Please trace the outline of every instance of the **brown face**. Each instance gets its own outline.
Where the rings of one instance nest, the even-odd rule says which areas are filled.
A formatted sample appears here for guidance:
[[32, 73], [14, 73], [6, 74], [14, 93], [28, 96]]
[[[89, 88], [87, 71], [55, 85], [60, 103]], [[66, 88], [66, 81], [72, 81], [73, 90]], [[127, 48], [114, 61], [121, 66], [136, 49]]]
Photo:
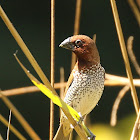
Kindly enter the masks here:
[[95, 44], [93, 40], [87, 36], [83, 35], [77, 35], [70, 37], [64, 40], [60, 45], [60, 47], [62, 47], [70, 50], [74, 52], [76, 55], [79, 61], [81, 61], [85, 63], [91, 62], [91, 63], [95, 62], [93, 63], [97, 62], [98, 64], [100, 61], [100, 60], [99, 56], [98, 51]]
[[84, 35], [75, 35], [77, 36], [72, 36], [70, 39], [70, 41], [73, 45], [74, 47], [72, 51], [78, 56], [76, 57], [82, 58], [80, 59], [84, 58], [83, 59], [88, 57], [88, 56], [92, 55], [94, 48], [95, 45], [92, 39]]

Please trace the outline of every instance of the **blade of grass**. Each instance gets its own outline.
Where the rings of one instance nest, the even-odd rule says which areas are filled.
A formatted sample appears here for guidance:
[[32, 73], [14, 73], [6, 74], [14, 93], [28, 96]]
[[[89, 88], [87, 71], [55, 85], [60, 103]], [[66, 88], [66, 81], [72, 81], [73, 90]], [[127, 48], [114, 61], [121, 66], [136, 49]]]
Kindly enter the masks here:
[[[21, 67], [28, 77], [35, 85], [40, 85], [41, 86], [43, 90], [40, 89], [39, 86], [36, 86], [42, 91], [43, 91], [44, 94], [48, 97], [54, 101], [54, 103], [61, 107], [64, 107], [67, 111], [67, 108], [72, 108], [69, 110], [73, 110], [72, 113], [73, 111], [72, 115], [73, 114], [72, 116], [76, 119], [75, 120], [79, 121], [80, 117], [78, 113], [71, 107], [64, 102], [61, 98], [58, 98], [60, 97], [54, 94], [53, 93], [53, 92], [49, 90], [46, 86], [41, 83], [28, 71], [20, 61], [16, 55], [15, 53], [14, 55], [17, 61]], [[64, 105], [61, 105], [62, 102]], [[44, 92], [45, 90], [45, 94]], [[66, 107], [67, 106], [69, 107]]]
[[[44, 85], [37, 80], [23, 65], [19, 60], [16, 55], [15, 53], [14, 55], [17, 61], [26, 74], [33, 83], [47, 96], [54, 101], [52, 102], [54, 103], [60, 107], [67, 117], [72, 125], [74, 126], [74, 128], [78, 134], [82, 139], [87, 140], [87, 139], [84, 133], [83, 132], [83, 131], [77, 123], [76, 121], [79, 121], [80, 117], [78, 113], [71, 107], [68, 105], [60, 98], [51, 91]], [[75, 120], [73, 118], [74, 116]]]
[[[51, 81], [50, 79], [51, 83], [51, 86], [54, 87], [54, 68], [55, 70], [54, 66], [55, 52], [55, 0], [51, 0]], [[51, 99], [50, 102], [50, 129], [49, 133], [50, 131], [49, 139], [51, 140], [53, 139], [54, 131], [54, 105]]]
[[115, 0], [110, 0], [112, 8], [114, 19], [115, 23], [118, 36], [120, 44], [121, 50], [125, 65], [127, 75], [130, 82], [131, 92], [131, 94], [133, 101], [136, 112], [138, 115], [139, 109], [139, 103], [135, 87], [133, 83], [133, 78], [131, 70], [129, 61], [128, 56], [126, 49], [125, 43], [123, 35], [121, 26], [118, 13], [116, 4]]
[[[49, 83], [49, 82], [47, 78], [40, 67], [37, 62], [34, 58], [24, 42], [16, 30], [12, 24], [4, 11], [0, 5], [0, 15], [4, 22], [8, 28], [12, 35], [15, 39], [18, 44], [24, 53], [31, 64], [39, 76], [43, 82], [50, 90], [54, 90], [51, 85], [47, 83]], [[55, 91], [54, 92], [54, 94], [57, 94]]]
[[20, 123], [31, 138], [36, 140], [40, 140], [40, 138], [39, 137], [31, 127], [20, 113], [16, 108], [10, 101], [8, 98], [3, 95], [1, 91], [0, 92], [2, 96], [1, 97], [4, 102], [7, 106], [8, 108], [12, 110], [12, 112], [17, 119]]
[[[15, 135], [16, 136], [21, 140], [26, 140], [26, 139], [16, 128], [12, 125], [10, 125], [9, 128]], [[9, 124], [7, 120], [0, 114], [0, 120], [4, 125], [8, 127], [8, 123]]]

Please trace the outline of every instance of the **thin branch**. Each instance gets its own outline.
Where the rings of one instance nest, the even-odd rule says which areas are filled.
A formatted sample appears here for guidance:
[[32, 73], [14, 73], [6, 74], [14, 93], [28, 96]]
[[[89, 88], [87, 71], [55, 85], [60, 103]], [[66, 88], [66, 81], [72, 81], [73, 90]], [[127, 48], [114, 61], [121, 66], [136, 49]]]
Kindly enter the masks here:
[[[62, 66], [60, 69], [60, 85], [61, 83], [60, 88], [60, 96], [62, 100], [64, 97], [63, 98], [64, 94], [65, 86], [64, 82], [65, 82], [64, 72], [64, 68]], [[61, 87], [61, 85], [62, 85], [62, 86]], [[64, 86], [63, 87], [63, 85], [64, 85]]]
[[[65, 80], [64, 73], [64, 68], [62, 66], [60, 69], [60, 84], [63, 85], [65, 84], [63, 84]], [[64, 86], [60, 86], [60, 98], [63, 99], [64, 99], [64, 93], [65, 87]], [[61, 108], [60, 110], [60, 118], [61, 116]]]
[[74, 35], [80, 34], [79, 33], [80, 26], [80, 22], [81, 10], [82, 0], [77, 0], [76, 3], [76, 10], [75, 17], [74, 30]]
[[[54, 61], [55, 57], [55, 0], [51, 0], [51, 81], [50, 79], [51, 83], [51, 86], [54, 87], [54, 69], [55, 71], [54, 65], [55, 61], [54, 63], [55, 59]], [[49, 139], [51, 140], [53, 139], [54, 131], [54, 105], [51, 99], [50, 102], [50, 135]]]
[[140, 120], [140, 109], [136, 119], [133, 129], [130, 140], [138, 140], [139, 138], [139, 131], [140, 127], [139, 129], [140, 122], [139, 124]]
[[[82, 0], [77, 0], [76, 3], [76, 8], [75, 17], [74, 30], [74, 35], [80, 34], [79, 33], [80, 26], [80, 22], [81, 10]], [[71, 65], [71, 69], [72, 71], [76, 62], [76, 56], [73, 52], [72, 54]]]
[[1, 6], [0, 7], [0, 15], [7, 27], [16, 41], [24, 53], [31, 64], [39, 76], [43, 82], [50, 90], [54, 92], [55, 95], [57, 95], [56, 91], [52, 87], [49, 83], [49, 81], [40, 67], [35, 59], [31, 53], [22, 39], [18, 33], [9, 19], [6, 14], [3, 10]]
[[96, 34], [93, 35], [93, 40], [96, 45]]
[[0, 140], [4, 140], [2, 136], [1, 135], [0, 133]]
[[[16, 136], [21, 140], [26, 140], [26, 139], [15, 127], [11, 124], [9, 127], [10, 131], [12, 131], [15, 136]], [[8, 123], [9, 124], [7, 120], [0, 114], [0, 121], [7, 127], [8, 127]], [[0, 138], [0, 140], [1, 140], [1, 139]]]
[[138, 63], [134, 53], [133, 50], [133, 41], [134, 37], [132, 36], [130, 36], [127, 41], [127, 47], [129, 56], [134, 66], [136, 71], [139, 75], [140, 77], [140, 67]]
[[137, 4], [140, 10], [140, 0], [136, 0]]
[[9, 133], [11, 122], [11, 111], [10, 109], [9, 120], [7, 132], [7, 140], [9, 140]]
[[36, 140], [40, 140], [40, 138], [39, 137], [31, 127], [24, 118], [15, 107], [10, 101], [9, 99], [2, 94], [2, 91], [0, 91], [0, 93], [2, 96], [1, 97], [3, 101], [7, 106], [8, 108], [12, 110], [12, 112], [16, 118], [20, 123], [31, 138]]
[[112, 125], [110, 126], [115, 126], [117, 122], [117, 112], [121, 101], [124, 96], [129, 89], [129, 87], [127, 84], [126, 86], [122, 88], [122, 89], [119, 93], [116, 99], [112, 108], [111, 119], [110, 124]]
[[[130, 83], [128, 78], [120, 76], [113, 75], [111, 74], [107, 74], [106, 72], [105, 76], [106, 80], [105, 81], [105, 86], [124, 86], [129, 84]], [[133, 79], [134, 85], [136, 86], [140, 86], [140, 79]]]
[[[30, 93], [35, 92], [39, 92], [40, 90], [35, 86], [28, 86], [29, 87], [14, 88], [16, 89], [3, 90], [2, 92], [4, 96], [8, 96], [19, 95]], [[0, 99], [1, 97], [3, 95], [0, 95]]]
[[[128, 2], [134, 14], [139, 26], [140, 26], [140, 12], [135, 3], [134, 0], [128, 0]], [[140, 3], [140, 2], [139, 1], [139, 3]]]
[[[124, 86], [129, 84], [129, 79], [125, 77], [119, 76], [108, 74], [106, 74], [105, 86]], [[6, 90], [1, 91], [3, 92], [3, 95], [7, 96], [20, 95], [30, 93], [37, 92], [41, 91], [35, 86], [30, 86], [26, 87], [18, 88]], [[63, 83], [55, 83], [54, 86], [55, 89], [65, 88], [65, 87], [67, 83], [65, 82]], [[140, 79], [134, 79], [133, 81], [135, 86], [140, 87]], [[1, 99], [1, 94], [0, 97]]]
[[131, 92], [131, 94], [133, 101], [136, 113], [138, 114], [139, 110], [139, 103], [135, 87], [133, 83], [133, 78], [131, 70], [129, 61], [127, 53], [124, 39], [122, 30], [120, 22], [118, 13], [116, 4], [115, 0], [110, 0], [111, 2], [112, 10], [114, 18], [115, 23], [118, 36], [119, 40], [122, 53], [122, 54], [124, 61], [127, 75], [130, 82]]

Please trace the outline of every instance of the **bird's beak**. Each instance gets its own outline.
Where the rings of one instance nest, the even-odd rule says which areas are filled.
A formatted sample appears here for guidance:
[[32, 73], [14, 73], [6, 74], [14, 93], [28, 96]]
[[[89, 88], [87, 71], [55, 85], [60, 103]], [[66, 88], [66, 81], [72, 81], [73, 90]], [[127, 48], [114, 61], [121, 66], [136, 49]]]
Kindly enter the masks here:
[[74, 50], [74, 45], [70, 42], [70, 38], [72, 37], [69, 37], [63, 41], [59, 46], [60, 47], [70, 50]]

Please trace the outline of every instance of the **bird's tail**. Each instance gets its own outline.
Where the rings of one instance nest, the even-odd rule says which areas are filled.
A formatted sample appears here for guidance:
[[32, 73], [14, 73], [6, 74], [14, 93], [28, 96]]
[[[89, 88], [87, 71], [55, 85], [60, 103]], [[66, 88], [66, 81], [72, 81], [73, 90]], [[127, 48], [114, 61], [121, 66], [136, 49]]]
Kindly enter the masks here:
[[65, 136], [63, 132], [64, 132], [63, 126], [64, 128], [63, 124], [60, 124], [60, 125], [55, 136], [53, 140], [69, 140], [69, 139], [72, 129], [71, 130], [66, 136]]

